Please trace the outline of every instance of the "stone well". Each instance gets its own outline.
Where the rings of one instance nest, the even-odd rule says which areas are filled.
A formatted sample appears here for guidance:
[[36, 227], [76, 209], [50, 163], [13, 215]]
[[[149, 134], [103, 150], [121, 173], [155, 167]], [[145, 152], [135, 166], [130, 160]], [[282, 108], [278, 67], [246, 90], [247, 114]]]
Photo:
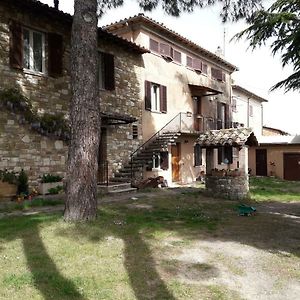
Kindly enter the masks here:
[[242, 200], [248, 198], [249, 188], [249, 180], [248, 176], [206, 176], [206, 190], [209, 195], [220, 198], [235, 200]]

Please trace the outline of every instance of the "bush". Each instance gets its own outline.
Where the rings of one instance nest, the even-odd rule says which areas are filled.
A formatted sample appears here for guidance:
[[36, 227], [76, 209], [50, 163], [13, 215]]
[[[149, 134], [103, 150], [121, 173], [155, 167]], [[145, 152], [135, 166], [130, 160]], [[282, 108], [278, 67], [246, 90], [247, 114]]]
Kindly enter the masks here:
[[22, 169], [18, 177], [18, 192], [17, 192], [19, 195], [24, 194], [22, 195], [27, 195], [29, 194], [28, 187], [28, 177], [24, 170]]
[[60, 175], [44, 174], [42, 177], [41, 181], [42, 183], [46, 183], [61, 182], [62, 181], [63, 177], [59, 176]]
[[8, 170], [0, 170], [0, 181], [6, 182], [10, 184], [14, 184], [17, 185], [18, 183], [18, 178], [14, 171], [9, 172]]

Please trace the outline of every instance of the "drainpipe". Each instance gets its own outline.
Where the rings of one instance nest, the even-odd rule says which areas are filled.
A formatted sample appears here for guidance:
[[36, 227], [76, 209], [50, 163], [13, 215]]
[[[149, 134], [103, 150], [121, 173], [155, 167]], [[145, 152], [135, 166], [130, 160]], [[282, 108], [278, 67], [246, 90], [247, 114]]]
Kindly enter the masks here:
[[57, 11], [59, 8], [59, 0], [54, 0], [54, 7]]
[[264, 125], [263, 119], [264, 121], [263, 114], [263, 105], [261, 102], [261, 135], [263, 135], [263, 123]]

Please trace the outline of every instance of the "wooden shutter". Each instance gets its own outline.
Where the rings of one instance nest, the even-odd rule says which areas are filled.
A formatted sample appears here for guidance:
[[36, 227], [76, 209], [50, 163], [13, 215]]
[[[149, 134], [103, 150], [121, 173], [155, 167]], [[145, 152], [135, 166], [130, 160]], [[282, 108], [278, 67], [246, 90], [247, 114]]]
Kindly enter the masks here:
[[156, 41], [150, 38], [150, 43], [149, 43], [150, 45], [149, 46], [150, 50], [158, 53], [159, 51], [159, 42]]
[[195, 166], [199, 166], [202, 165], [202, 150], [200, 145], [198, 144], [197, 143], [194, 147], [194, 164]]
[[215, 129], [222, 129], [222, 107], [223, 103], [219, 102], [217, 102], [217, 128]]
[[225, 158], [227, 158], [229, 162], [229, 164], [232, 164], [233, 162], [233, 148], [231, 146], [227, 146], [225, 147], [224, 148], [224, 154]]
[[209, 73], [208, 72], [208, 65], [203, 63], [202, 64], [202, 72], [205, 74]]
[[10, 25], [10, 34], [11, 32], [10, 41], [10, 47], [9, 58], [10, 66], [14, 68], [21, 69], [23, 68], [23, 42], [22, 27], [17, 23], [13, 21]]
[[223, 81], [223, 74], [221, 70], [220, 69], [212, 68], [211, 70], [211, 74], [213, 78], [219, 80], [219, 81]]
[[174, 61], [175, 61], [179, 63], [181, 63], [181, 52], [177, 51], [173, 49], [173, 57]]
[[186, 58], [186, 64], [187, 66], [192, 68], [193, 66], [193, 58], [188, 56]]
[[194, 58], [193, 61], [193, 68], [197, 71], [201, 72], [202, 70], [202, 63], [200, 59]]
[[230, 106], [227, 104], [225, 104], [225, 128], [231, 128], [231, 124], [230, 120], [231, 118], [230, 110]]
[[151, 110], [151, 82], [147, 81], [145, 81], [145, 109], [147, 110]]
[[218, 164], [220, 164], [224, 161], [223, 160], [224, 147], [219, 147], [218, 150]]
[[163, 55], [171, 58], [172, 57], [171, 50], [171, 46], [167, 44], [161, 43], [160, 44], [160, 53]]
[[53, 77], [62, 76], [63, 70], [63, 36], [55, 33], [48, 33], [48, 74]]
[[104, 59], [103, 57], [104, 67], [104, 88], [107, 90], [114, 90], [115, 88], [115, 75], [114, 60], [114, 56], [111, 54], [107, 53], [103, 53]]
[[160, 111], [163, 113], [167, 113], [167, 90], [166, 86], [160, 85]]
[[169, 153], [165, 151], [164, 152], [160, 152], [160, 168], [163, 170], [168, 170], [169, 164]]

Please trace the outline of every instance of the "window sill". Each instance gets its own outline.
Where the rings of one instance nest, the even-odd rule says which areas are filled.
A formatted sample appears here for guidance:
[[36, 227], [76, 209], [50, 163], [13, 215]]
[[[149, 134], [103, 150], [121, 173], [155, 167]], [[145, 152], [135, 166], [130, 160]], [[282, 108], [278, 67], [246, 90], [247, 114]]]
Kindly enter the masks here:
[[41, 72], [35, 71], [28, 69], [23, 69], [24, 74], [32, 75], [40, 77], [48, 77], [46, 73], [45, 72]]

